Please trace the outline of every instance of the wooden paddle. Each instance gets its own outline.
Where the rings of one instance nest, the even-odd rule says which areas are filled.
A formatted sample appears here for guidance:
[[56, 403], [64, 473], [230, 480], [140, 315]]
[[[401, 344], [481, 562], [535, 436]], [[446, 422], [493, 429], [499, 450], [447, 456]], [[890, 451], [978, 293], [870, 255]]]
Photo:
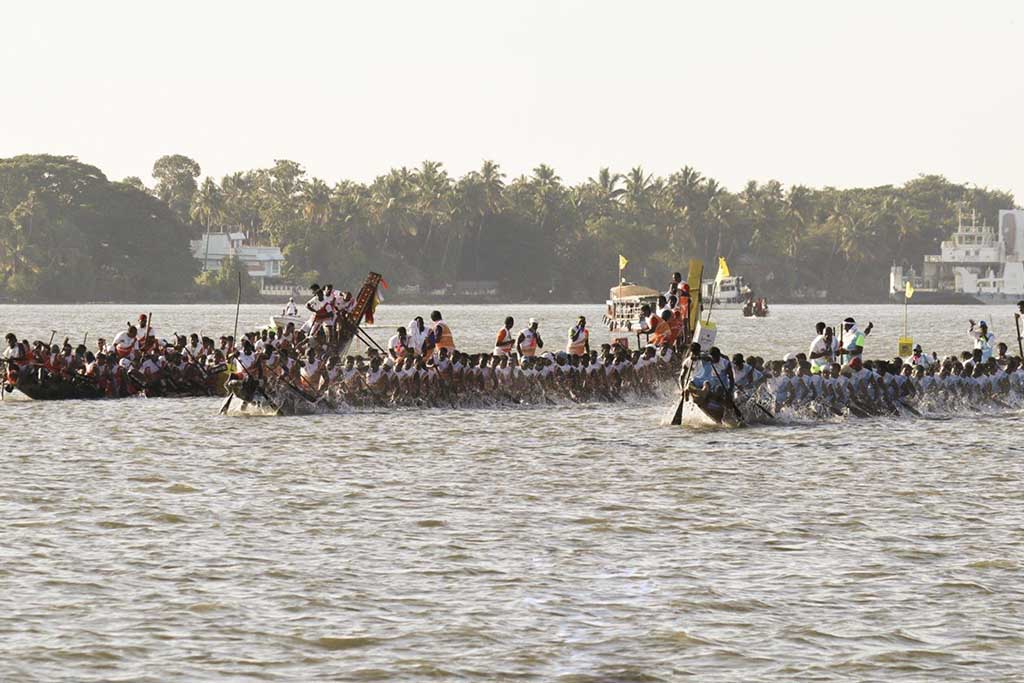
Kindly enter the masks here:
[[[680, 378], [680, 399], [670, 419], [669, 424], [673, 426], [677, 426], [681, 425], [681, 415], [685, 401], [685, 391], [690, 373], [692, 369], [692, 364], [686, 367], [686, 372]], [[684, 363], [691, 353], [687, 350], [687, 355], [683, 360]]]
[[717, 370], [714, 362], [711, 362], [711, 368], [716, 378], [719, 382], [723, 389], [728, 403], [732, 408], [736, 414], [737, 420], [741, 426], [745, 426], [745, 421], [739, 409], [734, 400], [728, 387], [726, 387]]

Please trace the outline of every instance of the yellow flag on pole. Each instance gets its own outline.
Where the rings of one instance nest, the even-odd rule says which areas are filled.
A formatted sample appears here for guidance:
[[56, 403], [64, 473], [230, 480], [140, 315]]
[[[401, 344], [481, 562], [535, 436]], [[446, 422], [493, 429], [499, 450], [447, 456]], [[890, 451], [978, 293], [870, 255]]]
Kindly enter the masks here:
[[627, 267], [628, 261], [626, 257], [620, 254], [619, 257], [619, 270], [623, 270]]
[[731, 276], [725, 257], [719, 257], [719, 265], [718, 272], [716, 276], [716, 282], [720, 283], [722, 280]]
[[906, 282], [905, 294], [905, 298], [908, 299], [912, 297], [915, 291], [915, 290], [910, 280]]

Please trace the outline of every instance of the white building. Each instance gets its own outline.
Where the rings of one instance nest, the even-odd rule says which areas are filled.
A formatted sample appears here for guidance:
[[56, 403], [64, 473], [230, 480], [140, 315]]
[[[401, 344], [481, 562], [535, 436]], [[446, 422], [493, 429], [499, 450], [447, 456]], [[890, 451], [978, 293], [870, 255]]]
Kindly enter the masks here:
[[200, 239], [190, 241], [191, 252], [195, 258], [203, 264], [203, 271], [219, 271], [227, 257], [235, 257], [244, 264], [249, 275], [258, 285], [264, 296], [280, 295], [285, 296], [291, 294], [293, 287], [280, 281], [285, 259], [279, 247], [249, 246], [245, 244], [247, 237], [245, 233], [240, 232], [204, 234]]

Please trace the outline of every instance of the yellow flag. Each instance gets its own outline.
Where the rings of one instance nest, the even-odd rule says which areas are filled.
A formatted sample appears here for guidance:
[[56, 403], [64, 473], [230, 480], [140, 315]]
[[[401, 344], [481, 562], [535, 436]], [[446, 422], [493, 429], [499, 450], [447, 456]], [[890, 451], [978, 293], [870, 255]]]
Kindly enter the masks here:
[[624, 256], [620, 254], [619, 257], [619, 270], [624, 270], [628, 264], [628, 260]]
[[915, 290], [910, 280], [906, 281], [905, 298], [909, 299], [912, 297], [915, 291]]
[[719, 267], [718, 272], [716, 276], [716, 281], [720, 283], [722, 280], [731, 276], [728, 266], [724, 257], [719, 257]]

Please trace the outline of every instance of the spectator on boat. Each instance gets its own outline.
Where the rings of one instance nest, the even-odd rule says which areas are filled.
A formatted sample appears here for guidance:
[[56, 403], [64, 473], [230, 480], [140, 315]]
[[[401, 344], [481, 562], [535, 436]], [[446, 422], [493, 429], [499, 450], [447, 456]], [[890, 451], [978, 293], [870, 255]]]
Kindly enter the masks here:
[[290, 317], [298, 317], [298, 310], [296, 305], [294, 301], [294, 297], [289, 297], [288, 302], [282, 311], [282, 315]]

